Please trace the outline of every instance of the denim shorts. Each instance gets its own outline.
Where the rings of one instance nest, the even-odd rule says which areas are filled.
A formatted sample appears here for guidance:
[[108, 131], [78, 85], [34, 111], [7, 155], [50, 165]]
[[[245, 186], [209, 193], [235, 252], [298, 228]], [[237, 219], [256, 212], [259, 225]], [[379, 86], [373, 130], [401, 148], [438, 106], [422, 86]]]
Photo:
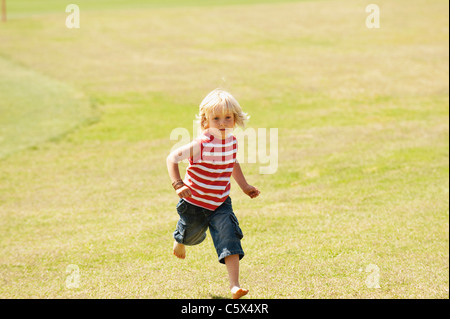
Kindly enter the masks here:
[[180, 217], [173, 235], [175, 240], [179, 243], [186, 245], [196, 245], [201, 243], [206, 237], [206, 232], [209, 227], [210, 232], [218, 257], [220, 263], [225, 263], [224, 259], [228, 256], [238, 254], [240, 259], [244, 258], [244, 253], [241, 245], [241, 241], [243, 234], [232, 208], [231, 198], [229, 196], [214, 212], [191, 204], [181, 198], [177, 206], [177, 211]]

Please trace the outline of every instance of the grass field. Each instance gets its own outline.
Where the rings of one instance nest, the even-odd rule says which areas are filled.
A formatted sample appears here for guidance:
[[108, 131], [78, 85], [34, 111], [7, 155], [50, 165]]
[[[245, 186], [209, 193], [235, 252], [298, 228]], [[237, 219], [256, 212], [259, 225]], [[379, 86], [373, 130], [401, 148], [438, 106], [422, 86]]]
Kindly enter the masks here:
[[[248, 128], [279, 128], [277, 174], [259, 175], [260, 164], [241, 163], [248, 181], [262, 190], [259, 198], [251, 200], [233, 183], [231, 197], [244, 234], [243, 245], [246, 255], [241, 264], [241, 284], [251, 290], [247, 298], [449, 298], [449, 62], [448, 1], [379, 1], [382, 27], [370, 30], [365, 26], [367, 1], [353, 0], [327, 1], [180, 1], [80, 1], [81, 29], [67, 29], [65, 6], [58, 0], [35, 1], [8, 1], [8, 22], [0, 24], [0, 298], [229, 298], [226, 268], [218, 262], [210, 236], [201, 245], [188, 248], [186, 261], [172, 256], [172, 234], [178, 218], [175, 208], [177, 198], [171, 187], [164, 160], [176, 142], [169, 139], [171, 131], [179, 126], [190, 130], [201, 99], [218, 86], [229, 90], [251, 116]], [[68, 265], [79, 266], [79, 288], [67, 287]], [[365, 271], [370, 264], [379, 267], [379, 288], [370, 288], [365, 281], [375, 273]]]

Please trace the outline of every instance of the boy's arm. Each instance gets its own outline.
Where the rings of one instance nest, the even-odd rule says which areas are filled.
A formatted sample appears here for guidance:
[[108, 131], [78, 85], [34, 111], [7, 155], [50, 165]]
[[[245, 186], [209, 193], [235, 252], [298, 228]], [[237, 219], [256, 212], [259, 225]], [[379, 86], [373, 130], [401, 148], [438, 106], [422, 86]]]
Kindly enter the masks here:
[[[198, 141], [194, 141], [190, 143], [177, 149], [170, 153], [166, 160], [169, 175], [173, 186], [175, 183], [176, 191], [176, 192], [180, 198], [188, 197], [192, 196], [191, 195], [190, 189], [182, 183], [182, 180], [180, 175], [178, 163], [188, 158], [197, 156], [200, 152], [200, 145]], [[176, 186], [179, 185], [179, 187]]]
[[243, 174], [242, 170], [238, 161], [236, 159], [233, 170], [232, 175], [235, 180], [241, 189], [244, 190], [248, 185], [248, 184]]
[[260, 193], [260, 192], [257, 188], [253, 186], [248, 184], [244, 176], [241, 168], [239, 163], [236, 160], [233, 170], [232, 175], [235, 180], [244, 193], [248, 195], [249, 197], [253, 198], [257, 197]]

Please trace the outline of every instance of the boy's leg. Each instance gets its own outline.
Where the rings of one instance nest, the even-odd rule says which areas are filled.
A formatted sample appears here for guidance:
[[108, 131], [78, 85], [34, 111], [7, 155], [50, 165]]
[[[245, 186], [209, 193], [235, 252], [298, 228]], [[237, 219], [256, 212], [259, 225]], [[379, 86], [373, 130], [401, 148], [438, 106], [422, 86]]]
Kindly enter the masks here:
[[234, 255], [232, 255], [225, 257], [225, 262], [227, 269], [229, 277], [230, 284], [230, 288], [232, 293], [233, 299], [238, 299], [247, 294], [249, 290], [241, 288], [239, 282], [239, 264], [240, 256], [237, 254]]
[[241, 240], [243, 236], [242, 231], [239, 226], [236, 216], [234, 215], [230, 197], [224, 203], [211, 214], [209, 221], [209, 228], [218, 256], [219, 262], [226, 264], [230, 282], [230, 287], [234, 299], [238, 299], [248, 293], [248, 290], [240, 288], [239, 281], [239, 261], [243, 258], [244, 254], [241, 244]]
[[179, 258], [184, 259], [186, 255], [186, 245], [196, 245], [201, 243], [206, 237], [206, 232], [208, 225], [207, 219], [200, 208], [190, 204], [181, 199], [177, 207], [177, 211], [180, 217], [173, 235], [175, 240], [173, 247], [173, 254]]
[[209, 220], [209, 228], [218, 257], [220, 263], [225, 264], [225, 258], [232, 255], [238, 255], [241, 260], [244, 256], [244, 252], [241, 245], [241, 240], [243, 236], [242, 230], [240, 229], [238, 221], [232, 210], [231, 199], [228, 198], [225, 202], [210, 215]]

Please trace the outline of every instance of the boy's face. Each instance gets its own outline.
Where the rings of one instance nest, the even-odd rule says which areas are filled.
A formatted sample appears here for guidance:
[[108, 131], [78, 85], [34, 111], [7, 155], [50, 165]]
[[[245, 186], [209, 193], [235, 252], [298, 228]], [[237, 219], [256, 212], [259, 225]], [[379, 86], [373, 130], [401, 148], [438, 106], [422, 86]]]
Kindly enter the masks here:
[[232, 113], [224, 113], [220, 112], [212, 115], [208, 120], [208, 124], [207, 127], [213, 135], [219, 138], [225, 139], [232, 131], [235, 125], [234, 114]]

